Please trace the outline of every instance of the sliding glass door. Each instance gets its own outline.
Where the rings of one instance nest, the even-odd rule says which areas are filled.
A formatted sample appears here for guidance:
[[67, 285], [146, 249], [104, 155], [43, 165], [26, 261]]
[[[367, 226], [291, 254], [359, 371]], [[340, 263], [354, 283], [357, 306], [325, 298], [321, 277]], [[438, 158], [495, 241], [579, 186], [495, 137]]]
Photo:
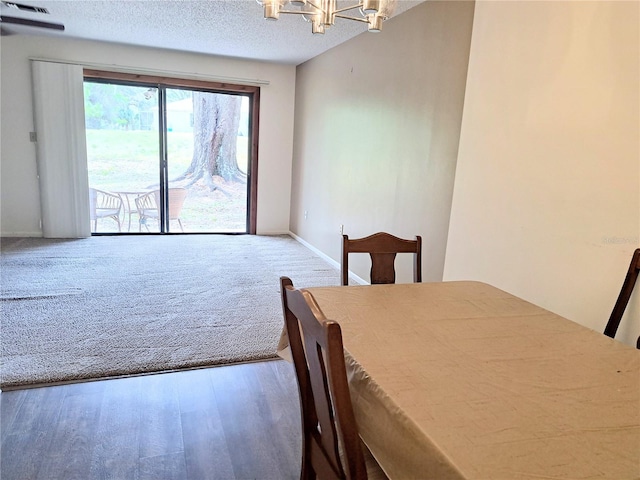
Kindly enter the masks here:
[[138, 230], [139, 219], [135, 202], [138, 196], [159, 183], [160, 138], [158, 116], [154, 114], [158, 107], [158, 88], [113, 83], [84, 81], [88, 172], [89, 176], [91, 220], [91, 232], [96, 233], [119, 233]]
[[[247, 163], [249, 155], [249, 96], [173, 88], [166, 90], [167, 172], [169, 192], [168, 196], [170, 216], [175, 217], [179, 211], [184, 224], [192, 232], [246, 232], [248, 205]], [[173, 188], [187, 188], [188, 195], [181, 207], [177, 203], [181, 196], [173, 192]], [[176, 227], [171, 217], [169, 228]], [[177, 197], [172, 209], [171, 203], [173, 196]]]
[[251, 128], [254, 96], [250, 94], [220, 92], [201, 88], [181, 87], [99, 78], [85, 78], [85, 109], [92, 232], [96, 234], [157, 233], [252, 233], [251, 202], [255, 195], [255, 182], [250, 181], [255, 163]]

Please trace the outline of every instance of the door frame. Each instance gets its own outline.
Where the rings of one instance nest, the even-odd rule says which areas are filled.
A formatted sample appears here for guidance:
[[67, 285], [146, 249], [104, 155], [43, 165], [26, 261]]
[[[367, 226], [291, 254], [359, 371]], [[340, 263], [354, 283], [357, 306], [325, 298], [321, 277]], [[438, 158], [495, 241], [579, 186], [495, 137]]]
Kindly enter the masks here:
[[84, 68], [84, 80], [112, 80], [141, 85], [147, 85], [156, 87], [198, 89], [224, 94], [234, 93], [248, 95], [250, 99], [249, 131], [250, 157], [248, 168], [248, 178], [247, 233], [256, 235], [257, 225], [257, 198], [258, 176], [258, 146], [260, 102], [260, 86], [235, 84], [173, 77], [108, 71]]

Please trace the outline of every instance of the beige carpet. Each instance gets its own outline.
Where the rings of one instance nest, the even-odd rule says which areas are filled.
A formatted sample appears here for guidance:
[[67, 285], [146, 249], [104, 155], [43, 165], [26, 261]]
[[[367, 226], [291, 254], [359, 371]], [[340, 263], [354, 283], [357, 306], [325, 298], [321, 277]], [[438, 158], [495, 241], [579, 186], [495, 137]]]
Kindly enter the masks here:
[[282, 324], [278, 276], [288, 275], [298, 287], [339, 285], [339, 271], [288, 236], [210, 235], [97, 237], [75, 240], [53, 240], [30, 238], [2, 240], [0, 261], [1, 355], [0, 387], [89, 379], [273, 358]]

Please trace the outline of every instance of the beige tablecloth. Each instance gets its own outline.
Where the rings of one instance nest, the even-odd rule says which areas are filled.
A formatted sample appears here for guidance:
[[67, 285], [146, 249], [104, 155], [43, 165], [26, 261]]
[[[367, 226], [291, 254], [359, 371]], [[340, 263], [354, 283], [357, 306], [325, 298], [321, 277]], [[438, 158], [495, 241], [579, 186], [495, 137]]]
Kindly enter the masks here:
[[361, 435], [390, 478], [553, 479], [607, 478], [614, 479], [640, 478], [640, 352], [493, 287], [475, 282], [436, 283], [316, 288], [309, 289], [327, 317], [341, 324], [354, 407]]

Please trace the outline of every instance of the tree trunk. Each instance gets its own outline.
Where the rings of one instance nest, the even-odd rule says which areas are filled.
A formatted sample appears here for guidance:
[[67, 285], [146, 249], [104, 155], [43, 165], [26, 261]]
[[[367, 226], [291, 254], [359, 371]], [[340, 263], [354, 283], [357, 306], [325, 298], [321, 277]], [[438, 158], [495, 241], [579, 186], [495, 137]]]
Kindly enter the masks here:
[[172, 182], [189, 179], [189, 186], [202, 179], [211, 190], [220, 187], [214, 183], [214, 177], [218, 176], [227, 181], [246, 181], [246, 176], [239, 169], [237, 163], [237, 139], [240, 117], [241, 97], [236, 95], [220, 94], [205, 92], [193, 92], [193, 117], [194, 147], [192, 161], [186, 172]]

